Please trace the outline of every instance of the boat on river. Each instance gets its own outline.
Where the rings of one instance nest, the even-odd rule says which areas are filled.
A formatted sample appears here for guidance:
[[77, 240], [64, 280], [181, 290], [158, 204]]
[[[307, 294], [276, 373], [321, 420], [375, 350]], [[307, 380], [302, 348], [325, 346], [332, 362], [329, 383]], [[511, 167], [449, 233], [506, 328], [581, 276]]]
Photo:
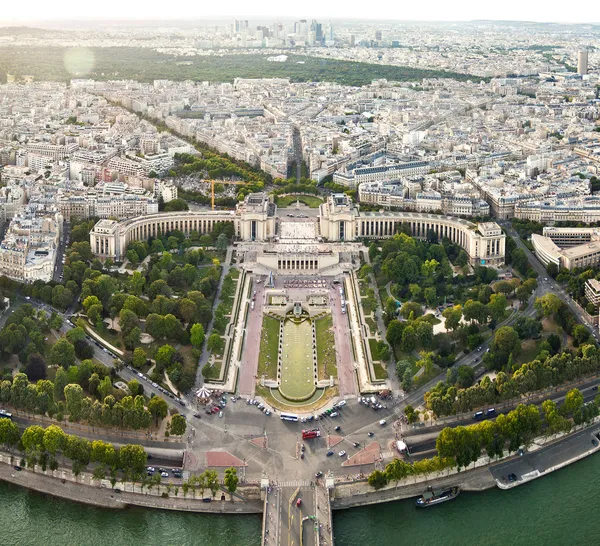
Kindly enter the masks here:
[[416, 500], [416, 506], [421, 508], [428, 507], [446, 502], [455, 498], [459, 495], [460, 491], [459, 487], [451, 487], [449, 488], [426, 491], [421, 497]]

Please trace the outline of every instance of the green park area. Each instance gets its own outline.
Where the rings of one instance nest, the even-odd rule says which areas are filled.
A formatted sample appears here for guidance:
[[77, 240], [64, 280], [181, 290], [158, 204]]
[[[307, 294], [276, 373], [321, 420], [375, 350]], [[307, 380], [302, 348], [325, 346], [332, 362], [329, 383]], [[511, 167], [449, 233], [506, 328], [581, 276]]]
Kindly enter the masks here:
[[319, 380], [328, 379], [330, 376], [337, 377], [337, 371], [335, 349], [335, 343], [333, 329], [332, 316], [329, 314], [321, 318], [315, 320], [317, 353], [318, 373]]
[[280, 391], [283, 396], [294, 401], [305, 400], [312, 396], [316, 387], [313, 373], [312, 346], [312, 330], [310, 321], [306, 320], [296, 323], [288, 319], [284, 324], [283, 339], [283, 348]]
[[366, 63], [298, 55], [289, 55], [286, 63], [268, 62], [268, 55], [254, 54], [204, 55], [180, 57], [159, 52], [150, 48], [120, 47], [91, 47], [83, 49], [58, 47], [0, 47], [0, 60], [3, 66], [3, 82], [5, 72], [19, 76], [26, 74], [34, 76], [35, 80], [68, 81], [74, 77], [86, 77], [99, 80], [122, 79], [132, 79], [148, 82], [156, 79], [187, 80], [219, 82], [232, 81], [236, 78], [290, 78], [292, 82], [313, 81], [333, 81], [346, 85], [369, 85], [373, 80], [384, 78], [390, 81], [420, 81], [424, 78], [452, 78], [462, 81], [483, 79], [466, 74], [461, 74], [448, 71]]
[[277, 206], [281, 208], [294, 206], [297, 201], [311, 208], [318, 208], [324, 201], [320, 198], [315, 196], [305, 195], [288, 195], [284, 196], [277, 196], [276, 201]]
[[260, 378], [263, 374], [266, 379], [277, 380], [277, 367], [278, 353], [279, 335], [280, 321], [270, 316], [264, 316], [263, 321], [263, 325], [261, 335], [261, 342], [258, 366], [258, 374]]

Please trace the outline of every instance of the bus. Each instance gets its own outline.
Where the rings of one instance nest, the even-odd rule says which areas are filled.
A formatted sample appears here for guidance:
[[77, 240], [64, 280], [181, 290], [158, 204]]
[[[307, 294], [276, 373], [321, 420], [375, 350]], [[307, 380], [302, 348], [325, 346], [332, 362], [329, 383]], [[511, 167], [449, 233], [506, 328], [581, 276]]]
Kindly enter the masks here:
[[280, 415], [281, 420], [287, 421], [291, 421], [296, 422], [299, 420], [298, 416], [294, 414], [287, 413], [281, 412]]
[[304, 440], [309, 439], [316, 438], [320, 437], [321, 433], [319, 429], [312, 429], [310, 430], [302, 430], [302, 439]]
[[12, 420], [12, 414], [9, 412], [3, 409], [0, 409], [0, 418], [6, 418]]

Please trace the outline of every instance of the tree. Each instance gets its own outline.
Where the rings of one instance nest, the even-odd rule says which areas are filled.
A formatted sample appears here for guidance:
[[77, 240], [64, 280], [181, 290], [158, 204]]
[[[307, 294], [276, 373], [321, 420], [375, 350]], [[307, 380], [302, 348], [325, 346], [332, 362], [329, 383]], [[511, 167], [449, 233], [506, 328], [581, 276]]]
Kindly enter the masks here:
[[155, 424], [158, 425], [159, 419], [164, 419], [168, 414], [168, 406], [165, 400], [158, 396], [154, 396], [148, 403], [148, 409], [154, 418], [155, 420]]
[[386, 337], [387, 341], [394, 347], [400, 345], [402, 338], [403, 333], [406, 326], [405, 324], [398, 320], [391, 320], [387, 326]]
[[528, 339], [533, 338], [539, 335], [541, 331], [542, 327], [541, 322], [531, 317], [520, 316], [516, 321], [514, 327], [515, 330], [518, 334], [521, 339]]
[[528, 261], [527, 256], [522, 249], [517, 248], [512, 251], [511, 256], [511, 260], [514, 267], [519, 271], [524, 274], [526, 273], [528, 266]]
[[508, 304], [507, 298], [501, 294], [491, 294], [489, 302], [487, 305], [487, 309], [489, 314], [494, 322], [500, 321], [504, 316], [505, 311]]
[[137, 445], [129, 444], [122, 447], [119, 451], [119, 464], [126, 477], [132, 481], [139, 477], [144, 473], [147, 460], [147, 454], [141, 445]]
[[92, 295], [85, 298], [82, 303], [83, 307], [87, 314], [87, 312], [89, 312], [90, 307], [94, 306], [95, 305], [101, 305], [101, 301], [95, 296]]
[[368, 482], [370, 486], [377, 490], [385, 487], [388, 483], [388, 479], [385, 473], [379, 470], [375, 470], [370, 474], [368, 478]]
[[13, 446], [17, 444], [20, 437], [20, 433], [17, 424], [9, 419], [5, 418], [0, 418], [0, 444], [7, 446]]
[[423, 293], [425, 301], [428, 307], [432, 308], [437, 304], [438, 298], [437, 300], [437, 295], [436, 288], [434, 287], [428, 287], [424, 289]]
[[45, 379], [47, 375], [47, 370], [46, 363], [42, 356], [38, 353], [33, 353], [28, 356], [27, 360], [27, 364], [25, 368], [25, 373], [30, 381], [33, 383], [41, 379]]
[[463, 313], [465, 320], [474, 321], [479, 324], [483, 324], [487, 322], [488, 318], [488, 312], [486, 306], [482, 302], [475, 300], [468, 300], [464, 305]]
[[579, 389], [575, 388], [568, 392], [565, 398], [563, 405], [561, 409], [564, 415], [572, 415], [580, 410], [584, 403], [584, 399], [583, 395]]
[[408, 319], [412, 314], [414, 319], [422, 314], [422, 309], [420, 304], [410, 301], [406, 301], [400, 309], [400, 315], [404, 318]]
[[55, 456], [57, 452], [65, 450], [68, 437], [66, 433], [59, 427], [55, 425], [51, 425], [45, 429], [43, 439], [44, 448], [53, 456]]
[[190, 332], [190, 344], [197, 349], [201, 349], [203, 345], [205, 338], [205, 332], [203, 327], [200, 323], [196, 323], [191, 326]]
[[217, 471], [208, 469], [203, 472], [203, 477], [201, 481], [211, 492], [213, 497], [214, 497], [219, 489], [219, 480]]
[[73, 345], [65, 338], [60, 338], [52, 347], [50, 351], [49, 360], [51, 364], [67, 368], [75, 364], [75, 350]]
[[126, 252], [126, 256], [127, 260], [133, 264], [137, 264], [140, 260], [139, 256], [135, 250], [131, 249]]
[[166, 203], [164, 208], [165, 212], [184, 211], [190, 210], [186, 201], [180, 198], [176, 198]]
[[218, 334], [215, 333], [208, 337], [207, 347], [210, 352], [217, 354], [221, 354], [224, 348], [223, 338]]
[[188, 298], [180, 298], [177, 303], [177, 307], [178, 313], [181, 318], [185, 323], [189, 323], [196, 311], [196, 306], [195, 302]]
[[133, 352], [132, 363], [134, 367], [138, 369], [142, 367], [146, 363], [147, 359], [147, 355], [144, 349], [140, 347], [136, 347]]
[[171, 345], [165, 344], [159, 348], [155, 356], [157, 366], [160, 370], [167, 369], [172, 364], [176, 351]]
[[132, 276], [130, 276], [128, 284], [129, 284], [129, 291], [132, 295], [139, 296], [141, 295], [146, 281], [145, 277], [138, 271], [134, 271]]
[[588, 329], [584, 325], [580, 324], [576, 324], [572, 329], [571, 334], [573, 338], [575, 346], [580, 346], [588, 340], [590, 336]]
[[75, 327], [70, 330], [66, 333], [66, 337], [69, 342], [74, 345], [76, 341], [85, 340], [86, 336], [85, 331], [80, 327]]
[[215, 247], [220, 251], [225, 251], [229, 245], [229, 241], [227, 237], [224, 233], [221, 233], [217, 238], [215, 243]]
[[237, 473], [237, 469], [234, 467], [230, 467], [225, 470], [224, 483], [233, 500], [233, 494], [236, 491], [239, 479]]
[[450, 308], [445, 309], [442, 313], [442, 315], [445, 319], [445, 325], [446, 329], [454, 331], [458, 326], [462, 317], [462, 308], [459, 304]]
[[467, 365], [462, 365], [458, 367], [457, 374], [457, 381], [458, 385], [462, 388], [467, 388], [471, 386], [474, 382], [475, 376], [475, 369]]
[[83, 397], [83, 390], [81, 386], [77, 384], [69, 384], [64, 388], [64, 393], [66, 404], [66, 409], [69, 415], [71, 421], [77, 421], [81, 418], [81, 414]]
[[134, 328], [139, 326], [138, 319], [135, 313], [127, 309], [121, 309], [119, 316], [119, 323], [123, 336], [127, 336], [131, 331]]
[[548, 317], [549, 316], [556, 315], [563, 305], [562, 301], [553, 293], [548, 293], [538, 298], [537, 298], [534, 304], [535, 309], [539, 312], [544, 316]]
[[558, 266], [554, 263], [552, 262], [548, 263], [548, 264], [546, 269], [549, 276], [553, 277], [551, 278], [556, 278], [556, 275], [557, 277], [559, 271]]
[[177, 414], [172, 417], [170, 425], [170, 434], [176, 436], [180, 436], [184, 434], [186, 430], [187, 426], [187, 421], [181, 414]]

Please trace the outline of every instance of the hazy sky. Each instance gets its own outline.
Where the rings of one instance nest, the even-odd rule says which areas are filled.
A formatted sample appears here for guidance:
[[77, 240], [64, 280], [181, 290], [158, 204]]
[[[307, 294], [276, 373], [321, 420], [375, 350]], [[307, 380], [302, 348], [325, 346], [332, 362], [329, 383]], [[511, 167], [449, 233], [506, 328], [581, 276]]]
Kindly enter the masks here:
[[96, 2], [81, 0], [41, 0], [13, 1], [5, 0], [0, 11], [0, 23], [9, 23], [46, 20], [75, 19], [189, 19], [203, 17], [238, 17], [270, 19], [281, 17], [356, 19], [432, 20], [445, 21], [481, 19], [498, 19], [567, 22], [600, 22], [600, 3], [596, 0], [581, 0], [574, 2], [560, 2], [556, 0], [502, 0], [498, 1], [478, 0], [427, 0], [418, 2], [393, 0], [370, 2], [355, 0], [304, 0], [300, 2], [283, 2], [279, 0], [227, 0], [216, 2], [185, 0], [103, 0]]

